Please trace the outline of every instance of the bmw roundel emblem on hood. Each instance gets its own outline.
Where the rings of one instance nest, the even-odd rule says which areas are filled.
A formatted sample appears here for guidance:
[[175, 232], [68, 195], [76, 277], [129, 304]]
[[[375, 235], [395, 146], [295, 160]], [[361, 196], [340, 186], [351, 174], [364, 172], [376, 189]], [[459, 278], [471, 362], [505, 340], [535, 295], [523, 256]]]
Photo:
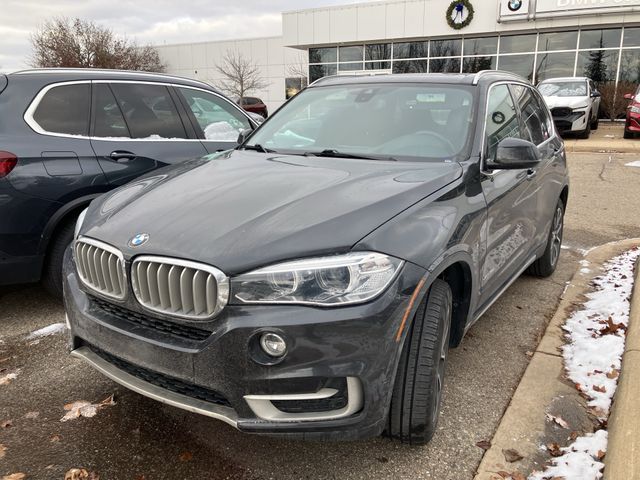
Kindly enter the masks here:
[[509, 10], [514, 12], [519, 10], [522, 6], [522, 0], [509, 0], [507, 5], [509, 9]]
[[142, 245], [147, 242], [149, 238], [149, 234], [145, 233], [141, 233], [136, 235], [129, 241], [129, 245], [132, 247], [137, 247]]

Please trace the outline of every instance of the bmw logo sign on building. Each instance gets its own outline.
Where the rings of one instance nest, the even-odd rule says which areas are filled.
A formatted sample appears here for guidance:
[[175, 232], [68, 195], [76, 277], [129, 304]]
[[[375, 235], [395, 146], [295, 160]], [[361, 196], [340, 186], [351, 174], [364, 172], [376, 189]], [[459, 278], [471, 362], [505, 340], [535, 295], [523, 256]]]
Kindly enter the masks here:
[[501, 7], [500, 16], [501, 18], [513, 16], [514, 17], [521, 18], [529, 13], [529, 8], [530, 0], [501, 0]]
[[146, 233], [141, 233], [136, 235], [129, 241], [129, 245], [132, 247], [137, 247], [142, 245], [148, 241], [149, 237], [150, 236]]

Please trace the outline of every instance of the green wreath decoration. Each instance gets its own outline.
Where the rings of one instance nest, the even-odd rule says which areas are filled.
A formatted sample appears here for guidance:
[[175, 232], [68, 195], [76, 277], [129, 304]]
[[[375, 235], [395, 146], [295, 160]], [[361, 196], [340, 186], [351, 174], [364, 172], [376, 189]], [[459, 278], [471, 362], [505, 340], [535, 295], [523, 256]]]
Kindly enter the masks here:
[[[474, 15], [474, 9], [472, 5], [469, 0], [453, 0], [449, 6], [446, 12], [446, 19], [449, 26], [454, 29], [459, 30], [469, 25], [473, 19]], [[465, 7], [468, 13], [466, 18], [460, 23], [456, 23], [453, 16], [454, 12], [461, 14]]]

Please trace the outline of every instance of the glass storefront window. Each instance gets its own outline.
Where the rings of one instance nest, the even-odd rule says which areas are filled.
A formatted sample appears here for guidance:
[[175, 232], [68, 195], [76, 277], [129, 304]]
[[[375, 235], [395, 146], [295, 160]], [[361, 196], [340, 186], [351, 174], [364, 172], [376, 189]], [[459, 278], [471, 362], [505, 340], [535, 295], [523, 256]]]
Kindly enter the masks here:
[[365, 60], [387, 60], [391, 58], [391, 44], [387, 43], [388, 44], [377, 44], [365, 45]]
[[356, 71], [363, 70], [363, 63], [361, 62], [353, 62], [351, 63], [342, 63], [338, 64], [338, 70], [341, 71]]
[[389, 61], [384, 61], [380, 62], [365, 62], [365, 69], [368, 70], [387, 70], [391, 68], [391, 62]]
[[500, 53], [511, 53], [530, 52], [534, 52], [536, 47], [536, 34], [527, 34], [521, 35], [500, 36]]
[[428, 73], [428, 60], [414, 60], [412, 61], [394, 61], [393, 66], [393, 73]]
[[393, 54], [394, 58], [398, 59], [411, 58], [420, 58], [428, 56], [428, 44], [427, 40], [422, 42], [408, 42], [394, 43], [393, 48]]
[[573, 76], [575, 57], [575, 52], [568, 52], [566, 53], [548, 53], [538, 54], [536, 69], [536, 76], [535, 81], [538, 82], [548, 78], [559, 77]]
[[488, 55], [497, 53], [497, 45], [498, 41], [497, 37], [486, 37], [484, 38], [469, 38], [464, 40], [464, 55]]
[[533, 68], [535, 56], [532, 54], [528, 54], [524, 55], [508, 55], [499, 57], [498, 66], [500, 70], [508, 71], [519, 75], [531, 81], [533, 80]]
[[336, 64], [327, 64], [323, 65], [310, 65], [309, 68], [310, 82], [314, 81], [325, 76], [334, 75], [337, 73], [337, 68]]
[[582, 49], [611, 48], [620, 48], [621, 29], [607, 29], [605, 30], [582, 30], [580, 34], [580, 39], [579, 48]]
[[619, 82], [632, 82], [635, 84], [640, 83], [640, 49], [634, 49], [630, 50], [623, 50], [620, 66]]
[[457, 58], [442, 58], [440, 59], [432, 59], [429, 61], [430, 69], [429, 71], [435, 73], [460, 73], [460, 60]]
[[591, 51], [582, 51], [578, 53], [577, 65], [576, 70], [576, 75], [589, 77], [597, 83], [611, 81], [615, 81], [618, 61], [618, 51], [602, 50], [593, 50]]
[[569, 50], [575, 49], [577, 45], [578, 31], [570, 31], [568, 32], [555, 32], [541, 33], [539, 37], [538, 46], [538, 51]]
[[496, 69], [496, 56], [485, 56], [483, 57], [463, 57], [463, 73], [476, 73], [483, 70], [489, 70]]
[[640, 28], [631, 28], [625, 27], [624, 32], [623, 47], [629, 47], [640, 46]]
[[349, 62], [362, 61], [363, 57], [363, 46], [340, 46], [339, 49], [339, 62]]
[[337, 62], [337, 47], [331, 47], [329, 48], [315, 48], [309, 49], [309, 63], [318, 63]]
[[432, 40], [431, 43], [430, 57], [440, 57], [457, 56], [461, 55], [462, 45], [462, 39], [450, 39], [448, 40]]

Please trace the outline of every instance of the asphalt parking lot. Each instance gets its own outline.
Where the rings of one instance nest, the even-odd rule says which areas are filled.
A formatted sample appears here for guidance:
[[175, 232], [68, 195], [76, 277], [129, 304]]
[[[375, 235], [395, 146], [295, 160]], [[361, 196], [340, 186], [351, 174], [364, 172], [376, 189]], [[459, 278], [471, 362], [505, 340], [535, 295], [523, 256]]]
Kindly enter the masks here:
[[[242, 434], [223, 423], [163, 405], [126, 390], [67, 355], [64, 335], [57, 334], [34, 340], [27, 338], [32, 331], [64, 320], [63, 308], [36, 286], [5, 287], [0, 292], [0, 377], [17, 372], [17, 377], [0, 385], [0, 476], [23, 471], [29, 479], [62, 479], [69, 468], [82, 467], [99, 475], [101, 480], [210, 479], [330, 479], [391, 478], [456, 480], [472, 478], [483, 452], [475, 443], [491, 438], [528, 362], [528, 352], [534, 349], [568, 281], [576, 270], [584, 250], [611, 241], [640, 236], [640, 168], [624, 166], [638, 157], [632, 155], [570, 154], [571, 190], [565, 226], [565, 244], [557, 273], [545, 281], [522, 276], [470, 331], [460, 348], [451, 352], [439, 431], [427, 447], [411, 448], [383, 438], [364, 442], [334, 443], [298, 442]], [[100, 409], [94, 417], [59, 421], [66, 413], [64, 405], [80, 400], [98, 402], [113, 394], [117, 404]]]

